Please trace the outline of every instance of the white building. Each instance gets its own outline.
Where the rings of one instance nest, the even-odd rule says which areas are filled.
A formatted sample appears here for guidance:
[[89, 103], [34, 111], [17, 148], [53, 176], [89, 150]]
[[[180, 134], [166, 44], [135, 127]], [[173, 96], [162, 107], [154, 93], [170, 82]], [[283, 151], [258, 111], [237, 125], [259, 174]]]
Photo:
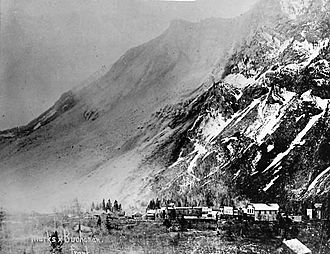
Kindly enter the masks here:
[[251, 203], [251, 205], [250, 209], [254, 209], [254, 216], [256, 221], [276, 221], [276, 218], [279, 211], [279, 205], [277, 204], [273, 204], [255, 203]]
[[156, 216], [156, 213], [157, 211], [153, 209], [149, 209], [148, 211], [147, 209], [146, 218], [146, 219], [153, 220], [155, 220]]
[[243, 207], [243, 211], [247, 216], [251, 217], [254, 217], [255, 215], [255, 209], [253, 205], [252, 204], [248, 204], [244, 209]]
[[224, 215], [234, 216], [233, 215], [233, 209], [234, 211], [233, 207], [228, 206], [224, 206]]

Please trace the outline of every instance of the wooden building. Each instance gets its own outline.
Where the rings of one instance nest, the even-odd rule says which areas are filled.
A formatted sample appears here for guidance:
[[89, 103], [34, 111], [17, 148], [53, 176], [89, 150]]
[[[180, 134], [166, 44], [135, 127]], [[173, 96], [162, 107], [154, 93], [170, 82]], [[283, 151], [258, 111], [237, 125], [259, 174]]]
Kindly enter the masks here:
[[255, 221], [276, 221], [279, 210], [279, 205], [277, 204], [273, 204], [255, 203], [251, 203], [251, 207], [253, 210], [251, 211], [254, 211], [254, 215]]

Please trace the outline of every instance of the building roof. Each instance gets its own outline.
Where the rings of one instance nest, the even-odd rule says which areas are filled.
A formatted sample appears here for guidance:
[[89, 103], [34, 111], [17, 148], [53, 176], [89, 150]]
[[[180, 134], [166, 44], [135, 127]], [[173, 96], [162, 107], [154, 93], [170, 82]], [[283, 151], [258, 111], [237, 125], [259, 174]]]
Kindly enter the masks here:
[[292, 239], [290, 240], [284, 240], [283, 243], [291, 250], [296, 254], [310, 254], [312, 253], [311, 250], [297, 239]]
[[256, 203], [251, 203], [253, 206], [255, 210], [260, 211], [278, 211], [279, 209], [279, 205], [277, 204], [272, 204]]

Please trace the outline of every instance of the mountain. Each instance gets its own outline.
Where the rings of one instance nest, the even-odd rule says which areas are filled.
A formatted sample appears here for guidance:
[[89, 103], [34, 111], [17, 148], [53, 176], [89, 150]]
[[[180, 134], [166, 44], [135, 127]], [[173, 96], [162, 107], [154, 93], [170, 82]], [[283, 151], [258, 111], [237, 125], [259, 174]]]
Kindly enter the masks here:
[[126, 0], [109, 0], [87, 1], [76, 0], [55, 2], [51, 0], [37, 1], [25, 0], [1, 0], [2, 21], [1, 25], [0, 62], [0, 90], [1, 96], [0, 103], [1, 113], [0, 130], [24, 124], [36, 117], [50, 107], [62, 93], [80, 84], [104, 64], [109, 69], [114, 62], [130, 48], [151, 40], [166, 30], [171, 20], [179, 18], [192, 21], [196, 21], [213, 16], [233, 16], [243, 12], [254, 0], [246, 1], [242, 3], [238, 0], [231, 1], [227, 0], [216, 1], [212, 0], [187, 2]]
[[148, 199], [158, 196], [182, 202], [186, 199], [191, 202], [215, 202], [229, 196], [242, 200], [269, 201], [306, 200], [310, 198], [321, 198], [328, 192], [329, 148], [329, 41], [329, 3], [324, 1], [284, 1], [262, 0], [244, 15], [233, 19], [210, 19], [196, 23], [177, 20], [160, 36], [151, 41], [130, 50], [116, 62], [105, 75], [94, 80], [82, 89], [75, 89], [66, 93], [46, 112], [25, 126], [0, 132], [0, 159], [1, 167], [0, 180], [1, 200], [7, 207], [43, 210], [49, 210], [77, 197], [86, 203], [103, 198], [119, 199], [124, 206], [132, 209], [145, 206]]
[[[328, 197], [330, 164], [329, 149], [329, 105], [330, 100], [329, 79], [329, 3], [325, 1], [263, 1], [254, 9], [269, 7], [280, 15], [275, 21], [257, 29], [254, 34], [235, 50], [228, 62], [221, 80], [181, 110], [183, 113], [174, 116], [170, 121], [172, 129], [181, 130], [173, 135], [171, 146], [175, 146], [175, 153], [180, 156], [167, 157], [167, 169], [155, 176], [154, 189], [159, 195], [182, 203], [219, 202], [224, 199], [233, 198], [238, 202], [248, 199], [257, 202], [279, 202], [283, 207], [293, 201], [321, 201]], [[150, 160], [159, 160], [156, 155]]]
[[[238, 19], [209, 19], [196, 24], [180, 20], [173, 21], [168, 29], [160, 36], [149, 42], [130, 50], [115, 63], [110, 70], [100, 77], [96, 75], [90, 78], [91, 83], [80, 89], [74, 89], [66, 93], [47, 111], [26, 125], [0, 132], [1, 190], [3, 203], [17, 208], [21, 204], [27, 209], [51, 209], [64, 202], [68, 202], [75, 197], [87, 202], [108, 196], [120, 199], [127, 199], [127, 204], [143, 198], [139, 196], [144, 183], [144, 179], [150, 170], [137, 170], [146, 153], [138, 149], [151, 133], [146, 133], [145, 129], [152, 114], [165, 107], [193, 97], [207, 89], [210, 84], [211, 69], [226, 59], [227, 53], [241, 37]], [[129, 182], [132, 191], [125, 190]], [[132, 179], [136, 175], [142, 175], [135, 178], [133, 184]]]

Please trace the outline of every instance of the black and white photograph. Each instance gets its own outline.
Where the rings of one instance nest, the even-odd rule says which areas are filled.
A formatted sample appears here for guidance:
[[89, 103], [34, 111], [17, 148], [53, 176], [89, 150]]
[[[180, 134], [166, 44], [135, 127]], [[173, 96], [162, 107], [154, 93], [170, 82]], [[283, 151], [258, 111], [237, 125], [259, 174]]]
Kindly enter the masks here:
[[330, 254], [330, 0], [0, 0], [0, 254], [269, 254]]

